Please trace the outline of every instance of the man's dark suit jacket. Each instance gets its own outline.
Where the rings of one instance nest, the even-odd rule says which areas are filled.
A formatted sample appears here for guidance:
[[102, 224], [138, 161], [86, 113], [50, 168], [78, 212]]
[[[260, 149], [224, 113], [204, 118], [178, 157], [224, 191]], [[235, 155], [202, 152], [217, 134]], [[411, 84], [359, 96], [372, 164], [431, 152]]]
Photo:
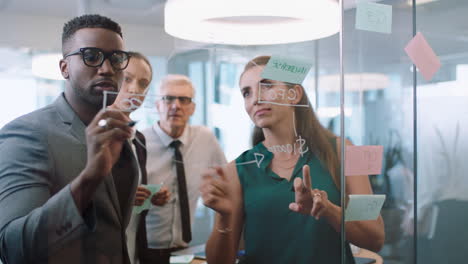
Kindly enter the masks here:
[[78, 176], [85, 167], [87, 156], [85, 126], [67, 102], [63, 94], [55, 102], [48, 106], [21, 117], [7, 124], [0, 132], [0, 255], [4, 263], [49, 263], [72, 264], [87, 263], [129, 263], [126, 245], [125, 230], [129, 220], [138, 181], [138, 168], [135, 158], [131, 154], [132, 175], [130, 195], [125, 206], [126, 211], [122, 213], [112, 175], [108, 175], [97, 188], [91, 204], [86, 210], [83, 216], [76, 207], [70, 189], [70, 182]]

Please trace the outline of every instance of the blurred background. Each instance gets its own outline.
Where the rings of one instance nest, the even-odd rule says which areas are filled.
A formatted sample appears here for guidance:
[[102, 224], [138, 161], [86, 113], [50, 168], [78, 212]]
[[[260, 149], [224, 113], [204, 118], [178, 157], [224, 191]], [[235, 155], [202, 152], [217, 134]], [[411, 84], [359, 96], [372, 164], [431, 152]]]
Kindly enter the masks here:
[[[161, 78], [168, 73], [187, 74], [193, 81], [197, 90], [195, 101], [198, 107], [191, 123], [209, 126], [218, 138], [229, 161], [248, 149], [252, 125], [243, 108], [243, 102], [238, 85], [239, 76], [245, 63], [254, 56], [274, 54], [304, 59], [313, 65], [303, 84], [323, 125], [340, 135], [340, 50], [343, 55], [345, 136], [357, 145], [384, 145], [384, 166], [381, 174], [370, 176], [374, 192], [388, 196], [382, 210], [386, 231], [385, 247], [379, 253], [386, 263], [468, 263], [468, 229], [464, 226], [468, 221], [468, 162], [464, 161], [468, 151], [468, 75], [468, 0], [415, 0], [416, 5], [407, 0], [363, 1], [343, 0], [344, 7], [342, 32], [343, 42], [340, 46], [339, 32], [323, 38], [315, 38], [311, 29], [297, 28], [298, 32], [312, 40], [289, 43], [248, 45], [242, 44], [243, 32], [232, 30], [227, 33], [241, 42], [234, 45], [213, 38], [202, 42], [173, 37], [165, 32], [165, 0], [46, 0], [38, 1], [16, 0], [0, 0], [0, 87], [2, 102], [0, 106], [0, 127], [17, 117], [51, 103], [64, 90], [64, 82], [59, 73], [58, 61], [61, 57], [61, 32], [64, 23], [75, 16], [87, 13], [98, 13], [109, 17], [121, 24], [127, 49], [141, 52], [149, 57], [155, 71], [150, 93], [154, 93]], [[403, 50], [413, 36], [413, 27], [423, 34], [441, 61], [442, 66], [430, 81], [425, 81], [419, 73], [414, 74], [411, 61]], [[387, 34], [355, 29], [356, 5], [362, 2], [376, 2], [393, 7], [391, 32]], [[199, 202], [192, 245], [204, 243], [211, 229], [213, 214]], [[143, 109], [137, 113], [139, 129], [152, 125], [158, 118], [155, 112]], [[193, 1], [202, 10], [209, 10], [213, 6], [203, 6], [211, 1]], [[188, 7], [176, 17], [183, 20], [185, 15], [196, 12]], [[283, 33], [279, 29], [268, 33], [281, 37]], [[294, 4], [289, 1], [277, 1], [287, 7]], [[305, 0], [303, 9], [312, 12]], [[242, 21], [243, 25], [260, 21]]]

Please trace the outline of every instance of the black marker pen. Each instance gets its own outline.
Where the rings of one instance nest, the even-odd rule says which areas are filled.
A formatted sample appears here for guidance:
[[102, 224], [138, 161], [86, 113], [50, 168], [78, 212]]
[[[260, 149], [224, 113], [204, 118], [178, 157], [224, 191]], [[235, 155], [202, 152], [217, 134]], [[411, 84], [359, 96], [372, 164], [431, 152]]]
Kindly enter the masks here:
[[133, 120], [129, 122], [126, 124], [130, 127], [136, 126], [134, 125], [139, 121], [135, 121]]

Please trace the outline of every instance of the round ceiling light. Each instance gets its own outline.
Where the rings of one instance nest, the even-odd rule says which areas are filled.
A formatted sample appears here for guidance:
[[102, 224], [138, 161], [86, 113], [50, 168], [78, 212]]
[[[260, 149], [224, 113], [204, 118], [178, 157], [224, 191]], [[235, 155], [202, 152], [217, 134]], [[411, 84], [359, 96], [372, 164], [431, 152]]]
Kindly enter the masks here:
[[168, 0], [165, 7], [165, 29], [168, 34], [178, 38], [207, 43], [242, 45], [261, 45], [290, 43], [318, 39], [330, 36], [338, 32], [340, 27], [340, 9], [338, 3], [334, 0], [199, 0]]

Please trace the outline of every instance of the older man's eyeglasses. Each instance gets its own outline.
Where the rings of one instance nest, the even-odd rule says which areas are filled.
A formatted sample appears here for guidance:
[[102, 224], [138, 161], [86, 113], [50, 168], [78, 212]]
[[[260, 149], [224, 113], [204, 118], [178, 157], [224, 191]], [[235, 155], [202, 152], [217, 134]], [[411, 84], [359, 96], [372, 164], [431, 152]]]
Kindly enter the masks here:
[[101, 67], [105, 60], [108, 59], [114, 69], [119, 71], [123, 70], [128, 66], [129, 60], [131, 56], [127, 52], [118, 50], [113, 51], [109, 52], [105, 52], [99, 48], [91, 47], [86, 47], [84, 48], [80, 48], [78, 51], [72, 52], [64, 56], [64, 58], [75, 55], [81, 55], [83, 61], [86, 66], [93, 67]]
[[167, 104], [173, 104], [177, 98], [182, 105], [187, 105], [193, 102], [191, 97], [183, 96], [178, 96], [164, 95], [166, 96], [162, 96], [162, 100]]

